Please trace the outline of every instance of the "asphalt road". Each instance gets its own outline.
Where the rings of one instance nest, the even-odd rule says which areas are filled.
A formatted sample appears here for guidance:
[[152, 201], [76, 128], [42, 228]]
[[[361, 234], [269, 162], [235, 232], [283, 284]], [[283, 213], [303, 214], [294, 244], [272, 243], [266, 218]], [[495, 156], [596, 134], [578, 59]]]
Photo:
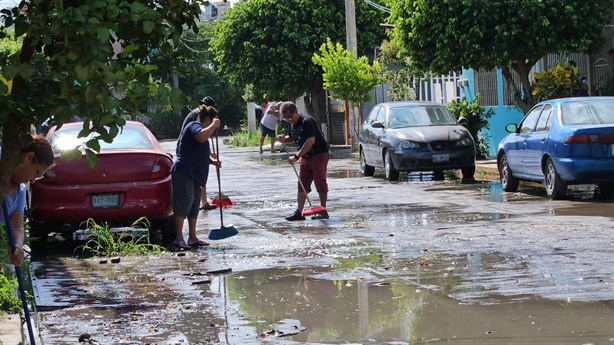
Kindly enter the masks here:
[[[148, 258], [123, 258], [118, 265], [100, 264], [98, 260], [53, 256], [33, 263], [34, 281], [41, 335], [45, 344], [75, 343], [84, 333], [100, 343], [157, 344], [194, 343], [252, 344], [335, 343], [384, 343], [407, 344], [442, 341], [460, 344], [608, 343], [614, 339], [614, 262], [612, 234], [614, 227], [614, 202], [593, 201], [591, 191], [575, 190], [570, 200], [550, 201], [540, 187], [523, 185], [517, 193], [503, 193], [498, 183], [481, 179], [475, 184], [463, 184], [450, 176], [444, 181], [430, 181], [430, 174], [416, 174], [392, 183], [384, 180], [380, 172], [374, 177], [360, 177], [357, 158], [331, 159], [329, 166], [329, 220], [284, 221], [284, 217], [295, 209], [296, 178], [283, 153], [258, 155], [257, 148], [231, 148], [222, 144], [222, 190], [235, 204], [224, 211], [224, 224], [236, 226], [240, 235], [221, 241], [213, 241], [209, 248]], [[210, 229], [221, 227], [218, 211], [202, 211], [198, 221], [198, 234], [204, 239]], [[208, 186], [210, 198], [218, 187], [213, 169]], [[163, 142], [169, 152], [174, 152], [174, 142]]]

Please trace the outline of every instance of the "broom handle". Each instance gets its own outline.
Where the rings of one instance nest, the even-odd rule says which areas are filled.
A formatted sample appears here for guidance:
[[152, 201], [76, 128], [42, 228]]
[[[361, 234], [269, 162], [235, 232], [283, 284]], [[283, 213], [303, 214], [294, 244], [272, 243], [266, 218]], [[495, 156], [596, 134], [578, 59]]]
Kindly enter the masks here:
[[[216, 128], [215, 135], [215, 144], [213, 148], [214, 153], [217, 157], [218, 163], [216, 166], [217, 179], [218, 185], [218, 197], [220, 200], [220, 202], [218, 206], [220, 211], [220, 219], [221, 227], [224, 227], [223, 218], [223, 210], [222, 212], [223, 205], [222, 200], [221, 183], [220, 170], [219, 163], [220, 159], [219, 155], [219, 151], [218, 132]], [[213, 139], [212, 142], [213, 144]]]
[[[305, 195], [310, 208], [312, 208], [313, 207], [311, 202], [306, 191], [306, 189], [302, 181], [294, 164], [290, 163], [294, 170], [296, 176], [303, 192]], [[283, 146], [285, 151], [288, 159], [290, 158], [290, 156], [284, 141]]]

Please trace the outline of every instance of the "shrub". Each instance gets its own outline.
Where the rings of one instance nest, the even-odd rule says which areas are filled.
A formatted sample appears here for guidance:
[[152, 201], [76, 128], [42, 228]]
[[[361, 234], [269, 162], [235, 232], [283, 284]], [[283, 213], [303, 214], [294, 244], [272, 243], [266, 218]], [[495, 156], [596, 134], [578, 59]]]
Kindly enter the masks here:
[[481, 96], [478, 93], [471, 103], [467, 102], [465, 95], [460, 101], [454, 101], [447, 104], [447, 107], [450, 111], [457, 119], [462, 116], [468, 120], [468, 124], [466, 126], [476, 142], [476, 152], [477, 158], [482, 159], [486, 158], [489, 154], [488, 136], [487, 138], [481, 133], [482, 129], [489, 129], [489, 124], [488, 120], [495, 112], [491, 109], [487, 110], [479, 105]]
[[232, 138], [228, 142], [228, 144], [237, 147], [259, 146], [260, 132], [257, 130], [251, 134], [246, 127], [242, 125], [240, 131], [234, 132], [232, 134]]
[[535, 101], [538, 102], [550, 99], [568, 97], [581, 96], [586, 88], [580, 80], [577, 67], [576, 67], [567, 62], [556, 65], [552, 68], [539, 73], [533, 73], [532, 93], [535, 97]]

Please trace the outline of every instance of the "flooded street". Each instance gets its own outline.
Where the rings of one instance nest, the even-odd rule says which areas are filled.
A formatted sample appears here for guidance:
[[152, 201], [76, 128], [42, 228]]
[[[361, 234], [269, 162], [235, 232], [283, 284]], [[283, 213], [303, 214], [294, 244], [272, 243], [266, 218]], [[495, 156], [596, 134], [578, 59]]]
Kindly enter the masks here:
[[[40, 336], [44, 344], [238, 344], [331, 344], [344, 343], [367, 344], [614, 344], [614, 202], [593, 201], [591, 191], [575, 189], [570, 200], [549, 201], [541, 187], [521, 186], [518, 193], [503, 193], [498, 182], [483, 181], [466, 185], [448, 176], [445, 181], [433, 181], [429, 174], [414, 174], [391, 184], [380, 176], [363, 178], [357, 170], [359, 162], [355, 158], [331, 159], [329, 166], [329, 219], [289, 222], [283, 219], [295, 209], [296, 178], [283, 153], [258, 155], [257, 148], [233, 148], [221, 146], [222, 190], [235, 204], [224, 211], [224, 225], [231, 224], [239, 230], [239, 236], [212, 242], [209, 248], [149, 257], [122, 257], [119, 263], [101, 263], [101, 259], [82, 259], [59, 253], [39, 259], [32, 264]], [[198, 235], [204, 239], [211, 228], [220, 228], [219, 211], [201, 211], [198, 221]], [[213, 170], [207, 187], [210, 198], [218, 188]], [[173, 153], [174, 141], [162, 144]], [[309, 194], [318, 205], [316, 193]]]

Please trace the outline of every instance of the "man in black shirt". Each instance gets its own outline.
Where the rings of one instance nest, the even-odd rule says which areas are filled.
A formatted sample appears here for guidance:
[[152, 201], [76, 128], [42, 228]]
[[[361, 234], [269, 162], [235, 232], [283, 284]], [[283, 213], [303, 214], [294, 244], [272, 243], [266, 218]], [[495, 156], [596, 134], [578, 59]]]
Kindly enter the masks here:
[[[328, 188], [327, 181], [327, 166], [330, 156], [327, 143], [318, 126], [314, 118], [308, 115], [300, 114], [296, 106], [293, 102], [283, 102], [280, 107], [280, 111], [284, 120], [291, 124], [290, 134], [297, 146], [298, 152], [289, 158], [289, 163], [292, 164], [299, 162], [299, 178], [305, 188], [305, 192], [298, 183], [297, 206], [297, 210], [285, 219], [291, 221], [306, 219], [302, 214], [307, 195], [311, 190], [311, 183], [314, 182], [315, 188], [319, 195], [320, 203], [324, 211], [318, 212], [315, 218], [320, 219], [328, 219], [329, 217], [326, 208]], [[290, 140], [290, 136], [279, 135], [279, 140], [284, 143]]]

